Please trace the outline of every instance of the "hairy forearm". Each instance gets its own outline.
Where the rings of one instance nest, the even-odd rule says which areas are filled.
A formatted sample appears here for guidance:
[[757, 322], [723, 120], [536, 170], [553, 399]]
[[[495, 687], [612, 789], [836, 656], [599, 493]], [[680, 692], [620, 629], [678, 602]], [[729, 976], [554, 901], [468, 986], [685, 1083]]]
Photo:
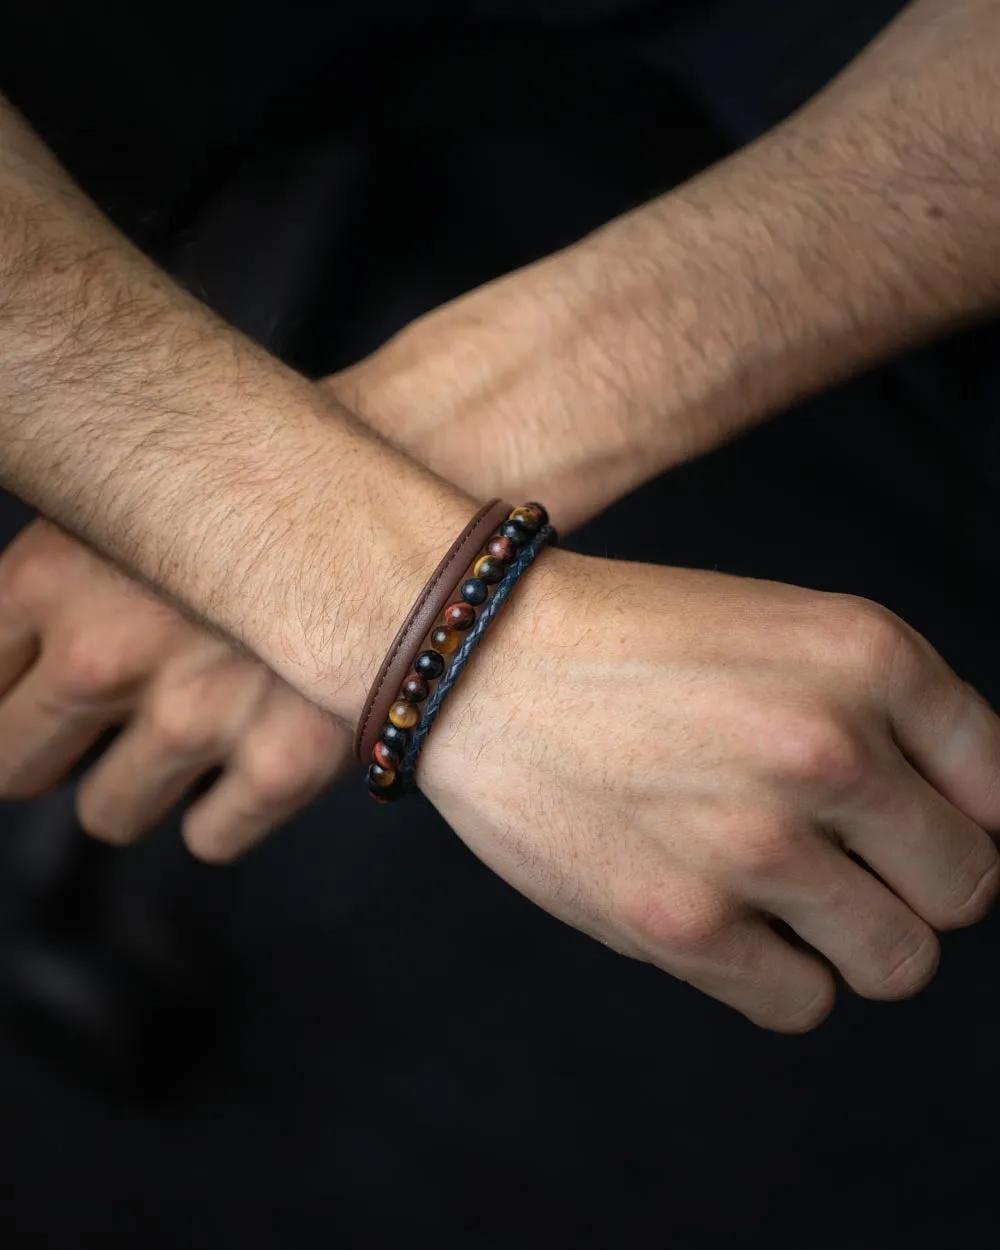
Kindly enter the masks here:
[[308, 694], [349, 720], [356, 714], [368, 679], [402, 614], [438, 555], [470, 513], [468, 500], [381, 443], [315, 388], [225, 326], [127, 244], [74, 187], [13, 111], [0, 103], [0, 483], [254, 652]]
[[815, 101], [759, 141], [659, 199], [611, 223], [574, 246], [449, 304], [410, 326], [369, 360], [335, 379], [332, 386], [372, 423], [437, 471], [479, 494], [498, 492], [545, 498], [561, 526], [576, 524], [662, 470], [703, 452], [804, 396], [902, 348], [997, 306], [1000, 285], [1000, 0], [920, 0]]
[[888, 354], [996, 306], [1000, 295], [1000, 4], [995, 0], [918, 0], [819, 97], [763, 139], [658, 201], [610, 225], [589, 240], [574, 260], [582, 283], [593, 285], [591, 341], [597, 356], [623, 363], [622, 385], [629, 389], [632, 444], [665, 465], [702, 450], [726, 434]]

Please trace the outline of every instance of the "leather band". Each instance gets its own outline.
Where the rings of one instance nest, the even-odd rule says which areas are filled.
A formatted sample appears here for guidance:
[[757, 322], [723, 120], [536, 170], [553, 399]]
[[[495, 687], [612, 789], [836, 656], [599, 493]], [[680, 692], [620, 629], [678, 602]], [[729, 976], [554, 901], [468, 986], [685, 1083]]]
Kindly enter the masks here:
[[469, 568], [494, 531], [509, 515], [513, 506], [495, 498], [486, 503], [471, 519], [444, 556], [414, 604], [393, 641], [368, 693], [355, 734], [354, 749], [358, 760], [368, 761], [388, 716], [389, 710], [397, 698], [401, 684], [409, 672], [424, 640], [447, 605]]
[[510, 597], [520, 579], [531, 566], [546, 546], [557, 541], [557, 532], [547, 523], [527, 544], [496, 586], [488, 602], [460, 647], [453, 656], [447, 670], [423, 711], [420, 723], [414, 730], [400, 769], [400, 780], [404, 791], [414, 788], [417, 767], [424, 744], [444, 703], [461, 675], [471, 656]]

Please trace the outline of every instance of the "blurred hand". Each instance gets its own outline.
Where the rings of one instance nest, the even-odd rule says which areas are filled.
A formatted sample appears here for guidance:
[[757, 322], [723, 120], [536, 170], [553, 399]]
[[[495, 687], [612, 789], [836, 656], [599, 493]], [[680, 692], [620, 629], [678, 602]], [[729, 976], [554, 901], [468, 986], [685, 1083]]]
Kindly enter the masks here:
[[59, 784], [106, 729], [120, 724], [124, 729], [82, 781], [78, 796], [79, 818], [90, 833], [111, 843], [128, 843], [153, 826], [206, 772], [221, 767], [221, 777], [187, 810], [183, 833], [192, 852], [208, 860], [226, 860], [246, 850], [317, 795], [349, 756], [347, 731], [254, 661], [185, 619], [48, 522], [35, 521], [0, 556], [0, 799], [23, 799]]
[[[939, 955], [935, 931], [968, 924], [985, 915], [1000, 884], [1000, 858], [985, 829], [1000, 829], [1000, 721], [928, 644], [889, 612], [867, 601], [716, 574], [604, 561], [553, 550], [526, 577], [447, 703], [421, 758], [420, 786], [474, 851], [510, 883], [556, 915], [628, 955], [654, 963], [771, 1028], [796, 1032], [817, 1024], [832, 1006], [835, 968], [860, 995], [889, 999], [912, 994], [932, 977]], [[774, 919], [789, 925], [809, 949], [802, 949], [774, 930]]]

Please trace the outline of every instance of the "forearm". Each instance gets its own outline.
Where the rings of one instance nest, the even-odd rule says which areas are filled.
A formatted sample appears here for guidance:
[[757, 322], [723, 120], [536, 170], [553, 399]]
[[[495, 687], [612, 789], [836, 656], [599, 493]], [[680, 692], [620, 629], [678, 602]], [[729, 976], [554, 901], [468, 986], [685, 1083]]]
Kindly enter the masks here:
[[470, 510], [468, 500], [376, 440], [317, 390], [225, 326], [126, 243], [81, 196], [14, 113], [0, 104], [0, 479], [5, 487], [253, 651], [298, 687], [350, 721], [401, 616]]
[[620, 384], [630, 392], [631, 449], [664, 465], [676, 462], [823, 385], [956, 323], [995, 308], [1000, 292], [1000, 7], [995, 0], [923, 0], [914, 4], [818, 98], [763, 139], [660, 200], [614, 223], [587, 241], [575, 261], [582, 284], [593, 283], [590, 338], [599, 359], [623, 362]]
[[651, 476], [711, 448], [796, 400], [901, 348], [995, 307], [1000, 291], [1000, 9], [998, 0], [921, 0], [823, 94], [766, 137], [656, 201], [609, 224], [574, 246], [459, 299], [414, 323], [368, 360], [333, 381], [334, 389], [370, 422], [444, 476], [475, 492], [545, 498], [560, 526], [578, 524]]

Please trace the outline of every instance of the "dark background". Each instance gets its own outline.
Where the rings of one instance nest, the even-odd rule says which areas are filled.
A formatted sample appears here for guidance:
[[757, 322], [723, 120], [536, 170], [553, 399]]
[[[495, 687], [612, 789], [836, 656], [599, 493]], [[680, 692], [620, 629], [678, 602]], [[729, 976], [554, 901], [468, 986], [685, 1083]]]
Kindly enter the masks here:
[[[865, 1250], [995, 1241], [996, 920], [945, 938], [945, 964], [932, 989], [905, 1005], [866, 1004], [845, 994], [830, 1022], [805, 1039], [771, 1036], [654, 970], [624, 961], [547, 917], [482, 868], [419, 798], [404, 810], [374, 808], [353, 784], [336, 790], [238, 866], [214, 871], [187, 858], [172, 826], [125, 853], [90, 845], [73, 825], [71, 790], [0, 813], [0, 1244], [4, 1250], [200, 1250], [204, 1247], [498, 1250], [686, 1250], [767, 1245], [795, 1250]], [[231, 0], [145, 5], [0, 2], [0, 83], [118, 223], [225, 315], [301, 368], [316, 376], [357, 358], [422, 310], [564, 243], [730, 151], [805, 100], [893, 14], [897, 3], [522, 3], [244, 6]], [[962, 675], [1000, 703], [994, 603], [999, 548], [996, 327], [983, 326], [838, 388], [716, 454], [648, 486], [571, 541], [583, 550], [771, 577], [880, 598], [926, 633]], [[18, 504], [0, 501], [4, 537], [24, 519]]]

